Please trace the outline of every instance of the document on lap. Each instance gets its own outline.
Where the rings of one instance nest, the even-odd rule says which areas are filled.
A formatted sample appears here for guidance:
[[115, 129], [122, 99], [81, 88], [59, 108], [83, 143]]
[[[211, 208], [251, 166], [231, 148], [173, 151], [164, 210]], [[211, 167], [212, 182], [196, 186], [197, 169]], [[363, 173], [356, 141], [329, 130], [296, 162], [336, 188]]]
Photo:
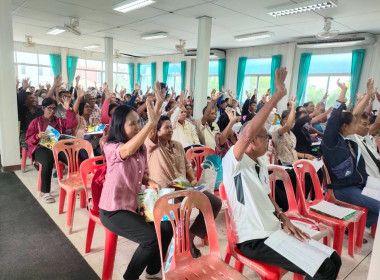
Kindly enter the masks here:
[[316, 205], [310, 206], [310, 209], [320, 213], [326, 214], [326, 215], [340, 219], [346, 220], [350, 218], [356, 214], [356, 210], [349, 208], [343, 207], [323, 200]]
[[293, 263], [304, 271], [308, 274], [313, 277], [327, 257], [328, 259], [334, 251], [334, 250], [327, 246], [326, 246], [319, 242], [312, 239], [308, 241], [301, 241], [296, 238], [292, 235], [288, 235], [282, 230], [278, 230], [270, 235], [268, 239], [264, 243], [278, 253]]
[[376, 178], [368, 176], [367, 183], [362, 192], [363, 195], [370, 197], [376, 200], [380, 201], [380, 180]]

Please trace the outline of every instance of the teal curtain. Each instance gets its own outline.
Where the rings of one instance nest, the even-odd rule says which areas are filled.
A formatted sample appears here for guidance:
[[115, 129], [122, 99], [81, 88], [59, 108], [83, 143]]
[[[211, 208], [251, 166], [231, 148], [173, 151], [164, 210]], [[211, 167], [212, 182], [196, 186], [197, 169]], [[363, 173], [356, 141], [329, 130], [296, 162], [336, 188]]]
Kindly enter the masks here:
[[50, 54], [50, 59], [53, 72], [54, 76], [59, 75], [61, 75], [61, 55], [59, 54]]
[[67, 69], [68, 81], [68, 85], [70, 85], [73, 80], [74, 79], [77, 65], [78, 57], [72, 56], [67, 56]]
[[222, 89], [222, 88], [225, 84], [225, 77], [226, 63], [226, 59], [219, 59], [218, 64], [218, 74], [219, 90], [221, 93]]
[[129, 80], [130, 84], [130, 92], [132, 92], [134, 88], [134, 63], [128, 63]]
[[296, 100], [296, 106], [300, 106], [302, 100], [304, 96], [306, 89], [308, 75], [310, 64], [312, 54], [310, 53], [302, 53], [301, 55], [299, 69], [297, 85]]
[[274, 55], [272, 56], [271, 67], [271, 81], [270, 86], [271, 90], [271, 94], [272, 96], [275, 91], [275, 71], [281, 67], [282, 57], [281, 55]]
[[351, 101], [351, 106], [354, 107], [355, 105], [356, 99], [356, 95], [358, 91], [360, 80], [362, 68], [364, 61], [366, 50], [364, 49], [357, 49], [352, 51], [352, 55], [351, 74], [351, 91], [350, 95]]
[[169, 62], [163, 62], [163, 82], [166, 83], [167, 81], [168, 74], [169, 68]]
[[151, 84], [152, 90], [156, 81], [156, 62], [152, 62], [151, 65]]
[[240, 100], [240, 97], [244, 82], [245, 70], [247, 61], [247, 57], [239, 57], [238, 68], [237, 75], [237, 79], [236, 96], [237, 100]]
[[186, 61], [181, 61], [181, 91], [185, 91], [185, 87], [186, 73]]
[[136, 80], [138, 84], [140, 84], [141, 78], [141, 64], [139, 63], [137, 63], [137, 75]]

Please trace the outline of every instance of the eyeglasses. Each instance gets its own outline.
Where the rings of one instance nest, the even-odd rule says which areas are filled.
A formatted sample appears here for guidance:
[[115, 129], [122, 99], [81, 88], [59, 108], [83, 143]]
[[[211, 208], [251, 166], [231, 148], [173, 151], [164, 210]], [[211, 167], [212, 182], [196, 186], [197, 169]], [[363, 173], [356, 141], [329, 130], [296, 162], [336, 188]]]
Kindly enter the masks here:
[[270, 138], [269, 135], [264, 135], [266, 136], [260, 135], [256, 135], [256, 137], [265, 138], [267, 142], [268, 142]]
[[53, 107], [45, 106], [44, 108], [50, 111], [54, 111], [57, 110], [57, 107]]

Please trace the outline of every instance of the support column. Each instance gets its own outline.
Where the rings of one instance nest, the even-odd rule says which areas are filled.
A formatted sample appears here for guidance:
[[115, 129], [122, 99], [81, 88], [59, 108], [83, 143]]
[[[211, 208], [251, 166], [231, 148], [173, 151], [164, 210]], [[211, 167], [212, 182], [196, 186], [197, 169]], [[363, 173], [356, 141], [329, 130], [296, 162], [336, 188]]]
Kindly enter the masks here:
[[17, 102], [15, 82], [16, 80], [14, 66], [14, 50], [13, 37], [11, 0], [0, 1], [0, 40], [1, 44], [0, 53], [0, 60], [2, 64], [0, 68], [0, 83], [2, 88], [0, 95], [0, 143], [1, 163], [3, 171], [15, 170], [20, 168], [20, 154], [17, 107]]
[[194, 105], [194, 118], [199, 120], [202, 116], [202, 109], [206, 106], [207, 102], [208, 76], [209, 60], [212, 19], [211, 17], [204, 16], [199, 18], [198, 27], [197, 57], [196, 62], [195, 88], [194, 95], [195, 100]]
[[[64, 83], [68, 83], [67, 66], [67, 55], [68, 49], [66, 48], [61, 48], [61, 72], [62, 80]], [[68, 89], [70, 89], [70, 86], [72, 85], [68, 85]]]
[[107, 82], [110, 89], [110, 90], [114, 88], [113, 79], [113, 38], [107, 37], [104, 38], [105, 52], [104, 51], [105, 59], [105, 81], [103, 82]]

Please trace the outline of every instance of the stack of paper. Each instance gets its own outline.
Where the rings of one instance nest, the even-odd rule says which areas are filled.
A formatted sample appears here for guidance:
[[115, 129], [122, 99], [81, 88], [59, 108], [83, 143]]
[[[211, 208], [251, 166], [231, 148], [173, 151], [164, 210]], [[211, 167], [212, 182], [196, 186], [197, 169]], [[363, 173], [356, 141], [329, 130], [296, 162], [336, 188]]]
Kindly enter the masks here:
[[313, 210], [320, 213], [326, 214], [326, 215], [340, 219], [346, 220], [350, 218], [356, 214], [356, 210], [349, 208], [343, 207], [323, 200], [317, 204], [310, 207]]

